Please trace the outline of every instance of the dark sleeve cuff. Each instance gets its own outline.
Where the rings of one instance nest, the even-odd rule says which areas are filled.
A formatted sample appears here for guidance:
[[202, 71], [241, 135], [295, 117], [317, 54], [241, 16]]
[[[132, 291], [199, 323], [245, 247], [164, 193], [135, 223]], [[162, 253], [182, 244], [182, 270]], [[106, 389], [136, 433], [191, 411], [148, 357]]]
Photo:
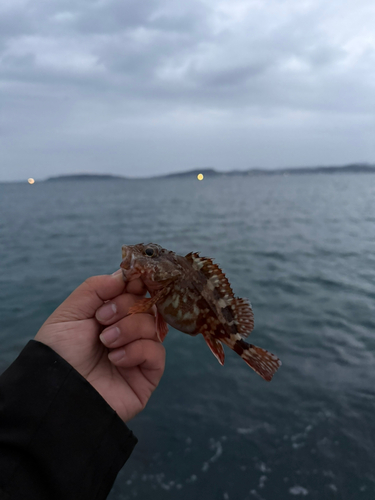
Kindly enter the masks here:
[[32, 340], [26, 346], [16, 360], [0, 377], [0, 498], [12, 500], [61, 499], [98, 500], [106, 498], [119, 471], [130, 455], [138, 440], [101, 396], [72, 366], [46, 345]]

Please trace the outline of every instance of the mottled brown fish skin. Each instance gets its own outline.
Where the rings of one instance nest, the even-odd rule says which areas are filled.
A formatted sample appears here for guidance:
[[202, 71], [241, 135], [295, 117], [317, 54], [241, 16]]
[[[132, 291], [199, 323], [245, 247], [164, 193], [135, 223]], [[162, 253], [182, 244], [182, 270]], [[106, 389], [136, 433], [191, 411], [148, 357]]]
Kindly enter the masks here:
[[[184, 257], [151, 243], [146, 245], [123, 246], [123, 258], [122, 265], [125, 281], [141, 277], [151, 295], [151, 299], [144, 299], [143, 309], [135, 307], [132, 312], [143, 312], [148, 305], [156, 304], [159, 316], [158, 322], [163, 330], [163, 320], [173, 327], [190, 335], [202, 334], [211, 350], [222, 365], [224, 362], [224, 353], [221, 342], [225, 344], [242, 357], [247, 364], [266, 380], [270, 380], [281, 364], [280, 360], [274, 355], [263, 349], [247, 343], [242, 339], [249, 335], [254, 326], [253, 313], [247, 300], [235, 297], [228, 280], [220, 268], [210, 258], [200, 257], [198, 253], [189, 253]], [[162, 341], [166, 333], [167, 329], [160, 337]]]

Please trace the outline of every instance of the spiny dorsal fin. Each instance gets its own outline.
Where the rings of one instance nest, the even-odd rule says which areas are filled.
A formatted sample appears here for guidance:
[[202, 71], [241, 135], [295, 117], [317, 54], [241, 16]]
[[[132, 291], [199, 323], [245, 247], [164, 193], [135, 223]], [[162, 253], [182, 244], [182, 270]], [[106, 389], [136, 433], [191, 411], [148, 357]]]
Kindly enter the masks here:
[[220, 296], [226, 303], [226, 305], [231, 305], [234, 298], [233, 291], [227, 278], [218, 265], [214, 263], [212, 259], [205, 257], [200, 257], [198, 253], [193, 253], [191, 252], [184, 257], [192, 264], [193, 269], [201, 272], [206, 278], [208, 287], [213, 290], [215, 288], [218, 292]]
[[239, 333], [242, 337], [246, 337], [250, 334], [254, 327], [254, 316], [250, 305], [247, 299], [239, 298], [235, 298], [231, 287], [227, 278], [218, 265], [214, 263], [212, 259], [204, 257], [200, 257], [198, 253], [190, 253], [185, 256], [195, 270], [202, 272], [207, 279], [207, 286], [212, 289], [216, 289], [221, 298], [224, 302], [223, 307], [230, 306], [232, 311], [234, 323], [236, 324]]

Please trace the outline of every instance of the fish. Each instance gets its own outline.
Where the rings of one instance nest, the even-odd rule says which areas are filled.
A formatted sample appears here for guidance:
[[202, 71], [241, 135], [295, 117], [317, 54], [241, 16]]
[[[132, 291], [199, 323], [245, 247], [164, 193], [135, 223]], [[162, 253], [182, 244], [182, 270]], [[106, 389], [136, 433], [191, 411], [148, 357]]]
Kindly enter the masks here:
[[153, 243], [145, 244], [141, 243], [134, 245], [123, 245], [121, 267], [125, 282], [140, 278], [151, 296], [141, 299], [129, 309], [129, 315], [146, 312], [156, 305], [156, 330], [158, 339], [162, 342], [167, 334], [169, 325], [182, 332], [194, 336], [201, 334], [215, 357], [223, 366], [225, 357], [223, 343], [235, 352], [259, 375], [269, 382], [282, 363], [277, 356], [266, 350], [248, 343], [244, 339], [248, 337], [254, 327], [254, 315], [248, 299], [236, 297], [227, 278], [219, 266], [210, 258], [191, 252], [184, 256], [175, 253]]

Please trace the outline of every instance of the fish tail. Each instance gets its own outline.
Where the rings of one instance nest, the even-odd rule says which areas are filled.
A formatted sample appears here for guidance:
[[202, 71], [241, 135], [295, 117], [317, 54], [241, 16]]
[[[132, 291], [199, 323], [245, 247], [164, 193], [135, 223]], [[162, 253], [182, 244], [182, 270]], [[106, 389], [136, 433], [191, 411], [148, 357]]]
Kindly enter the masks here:
[[234, 344], [230, 346], [254, 371], [267, 381], [270, 381], [275, 373], [282, 364], [277, 356], [259, 347], [247, 343], [243, 339], [239, 340], [236, 340]]

